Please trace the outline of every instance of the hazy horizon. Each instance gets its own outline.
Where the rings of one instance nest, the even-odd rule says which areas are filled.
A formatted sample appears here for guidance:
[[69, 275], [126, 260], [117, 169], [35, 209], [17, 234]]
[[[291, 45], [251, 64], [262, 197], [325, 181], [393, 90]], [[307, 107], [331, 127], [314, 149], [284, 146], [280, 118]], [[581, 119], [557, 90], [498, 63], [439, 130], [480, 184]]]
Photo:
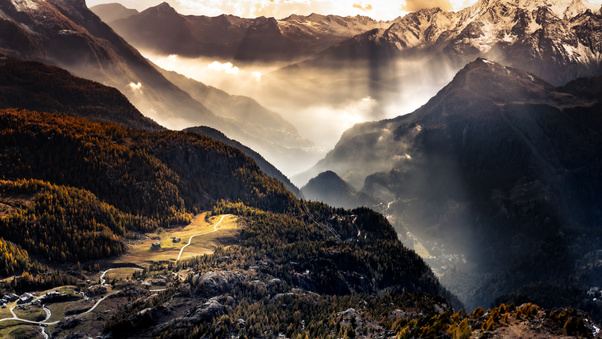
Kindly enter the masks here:
[[127, 7], [141, 11], [164, 2], [168, 3], [180, 13], [187, 15], [198, 15], [217, 16], [223, 14], [230, 14], [242, 17], [256, 17], [263, 16], [281, 19], [288, 17], [292, 14], [307, 15], [314, 13], [328, 15], [354, 16], [359, 15], [367, 16], [377, 20], [389, 21], [410, 12], [425, 8], [440, 7], [447, 10], [459, 10], [473, 4], [477, 0], [416, 0], [393, 2], [385, 0], [360, 1], [356, 0], [347, 0], [335, 2], [320, 0], [292, 0], [284, 1], [280, 0], [224, 1], [165, 0], [86, 0], [87, 5], [91, 7], [96, 5], [110, 3], [119, 3]]

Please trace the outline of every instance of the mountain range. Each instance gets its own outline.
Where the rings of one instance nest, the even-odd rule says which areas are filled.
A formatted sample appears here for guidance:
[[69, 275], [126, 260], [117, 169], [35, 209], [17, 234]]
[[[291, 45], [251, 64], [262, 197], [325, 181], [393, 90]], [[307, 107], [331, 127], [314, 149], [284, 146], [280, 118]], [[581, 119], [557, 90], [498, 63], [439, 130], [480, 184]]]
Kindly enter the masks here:
[[[364, 99], [373, 100], [374, 104], [363, 113], [364, 119], [377, 120], [411, 112], [437, 93], [467, 63], [480, 57], [530, 72], [558, 87], [577, 78], [597, 75], [601, 71], [599, 42], [602, 17], [600, 11], [577, 0], [550, 1], [546, 0], [529, 1], [483, 0], [460, 11], [447, 11], [436, 8], [413, 12], [389, 22], [379, 22], [362, 17], [342, 17], [313, 15], [303, 16], [294, 15], [284, 19], [266, 18], [247, 19], [224, 15], [219, 17], [183, 16], [165, 3], [129, 17], [111, 21], [110, 25], [136, 47], [167, 56], [171, 54], [210, 58], [239, 63], [254, 60], [263, 64], [276, 60], [285, 65], [278, 70], [262, 74], [262, 84], [241, 92], [254, 97], [270, 107], [276, 107], [289, 121], [309, 104], [317, 111], [326, 107], [343, 110], [351, 103]], [[225, 89], [241, 93], [237, 86], [226, 85]], [[307, 41], [321, 43], [315, 49]], [[124, 10], [116, 6], [115, 13]], [[244, 54], [259, 53], [254, 56]]]
[[[447, 11], [437, 8], [418, 10], [396, 20], [388, 28], [375, 28], [342, 41], [303, 61], [284, 67], [272, 76], [287, 82], [296, 91], [307, 91], [314, 101], [324, 100], [320, 93], [326, 92], [331, 103], [341, 105], [351, 100], [368, 97], [378, 101], [373, 111], [372, 120], [378, 120], [412, 112], [445, 86], [464, 65], [480, 57], [530, 72], [551, 84], [558, 86], [580, 77], [591, 77], [599, 74], [602, 69], [601, 62], [600, 34], [602, 25], [602, 15], [598, 9], [590, 9], [580, 1], [556, 1], [482, 0], [460, 11]], [[308, 91], [308, 83], [318, 84], [320, 91]]]
[[[414, 235], [444, 245], [448, 254], [461, 252], [469, 263], [456, 265], [465, 272], [494, 274], [496, 278], [472, 280], [476, 285], [460, 290], [468, 282], [456, 283], [450, 271], [450, 263], [429, 262], [444, 276], [443, 281], [470, 306], [491, 302], [492, 298], [534, 281], [546, 281], [559, 284], [568, 283], [577, 261], [598, 247], [598, 226], [602, 213], [598, 203], [602, 188], [600, 173], [602, 154], [602, 128], [600, 95], [588, 96], [575, 89], [596, 80], [583, 78], [562, 88], [557, 88], [529, 73], [484, 59], [477, 59], [462, 69], [453, 80], [425, 105], [413, 113], [388, 120], [359, 124], [346, 132], [333, 150], [312, 169], [313, 173], [331, 170], [368, 195], [381, 201], [380, 210], [390, 216], [399, 234], [409, 242]], [[521, 267], [520, 274], [504, 276], [512, 267]], [[553, 268], [545, 263], [549, 257], [562, 258], [554, 261]], [[587, 286], [595, 281], [580, 281], [579, 286]]]
[[386, 29], [375, 29], [330, 47], [308, 63], [314, 65], [326, 63], [327, 67], [331, 67], [330, 61], [375, 59], [382, 63], [397, 59], [427, 59], [434, 64], [443, 63], [455, 69], [480, 56], [513, 67], [528, 71], [553, 84], [560, 85], [576, 78], [595, 75], [600, 72], [600, 30], [602, 19], [600, 11], [592, 11], [579, 0], [563, 0], [557, 1], [539, 0], [535, 1], [519, 0], [480, 0], [473, 5], [457, 12], [448, 12], [438, 8], [426, 9], [411, 13], [398, 20]]
[[[34, 0], [23, 2], [4, 0], [0, 2], [2, 33], [0, 51], [11, 56], [60, 66], [75, 74], [119, 89], [145, 115], [167, 127], [177, 129], [202, 125], [217, 128], [230, 137], [238, 140], [260, 151], [273, 161], [286, 164], [304, 156], [311, 147], [311, 142], [303, 139], [293, 127], [282, 119], [273, 119], [277, 114], [262, 107], [251, 99], [243, 100], [239, 97], [232, 97], [214, 88], [206, 88], [204, 97], [193, 97], [166, 78], [158, 68], [147, 60], [85, 6], [85, 1], [46, 1]], [[270, 154], [275, 148], [281, 155], [294, 150], [294, 156], [284, 160]], [[247, 103], [251, 104], [254, 115], [247, 117], [241, 113]], [[223, 107], [219, 112], [212, 112], [206, 105]]]
[[[389, 23], [360, 16], [352, 17], [312, 14], [308, 16], [293, 15], [280, 20], [273, 18], [260, 17], [251, 19], [238, 17], [231, 15], [221, 15], [216, 17], [181, 15], [166, 2], [129, 16], [121, 15], [124, 11], [123, 6], [119, 4], [106, 4], [90, 8], [130, 43], [140, 49], [167, 55], [175, 54], [187, 57], [207, 57], [220, 59], [253, 62], [294, 61], [317, 53], [336, 43], [374, 28], [385, 28]], [[117, 18], [114, 13], [120, 13]]]
[[[51, 333], [53, 337], [498, 337], [595, 337], [600, 331], [593, 321], [602, 319], [598, 283], [602, 277], [600, 223], [602, 219], [602, 82], [600, 66], [600, 12], [586, 8], [579, 0], [481, 0], [462, 11], [421, 10], [388, 23], [363, 17], [291, 16], [286, 19], [182, 16], [166, 3], [138, 12], [111, 3], [94, 9], [130, 37], [123, 39], [79, 0], [0, 0], [0, 277], [1, 302], [11, 310], [0, 311], [0, 333], [17, 337]], [[249, 97], [233, 95], [182, 75], [159, 68], [126, 41], [166, 54], [291, 65], [265, 76], [279, 100], [299, 97], [296, 108], [311, 109], [317, 102], [337, 108], [352, 100], [372, 103], [374, 122], [361, 122], [345, 132], [332, 151], [310, 170], [293, 179], [308, 183], [299, 190], [278, 168], [296, 169], [312, 146], [284, 117]], [[387, 104], [421, 91], [422, 86], [439, 90], [426, 104], [409, 114]], [[65, 293], [66, 301], [58, 306], [53, 301], [18, 307], [9, 292]], [[38, 324], [20, 324], [18, 318], [37, 313]], [[203, 255], [179, 260], [185, 248]], [[393, 110], [396, 117], [378, 121]]]
[[[0, 108], [20, 108], [42, 112], [61, 113], [86, 118], [93, 121], [112, 122], [122, 126], [154, 132], [168, 130], [144, 116], [116, 89], [88, 80], [77, 77], [62, 69], [37, 62], [20, 60], [15, 58], [4, 56], [0, 62]], [[293, 185], [287, 177], [258, 153], [234, 140], [227, 138], [223, 133], [211, 128], [202, 126], [185, 129], [191, 132], [206, 136], [238, 149], [255, 161], [263, 172], [283, 183], [287, 189], [296, 196], [300, 196], [300, 190]]]

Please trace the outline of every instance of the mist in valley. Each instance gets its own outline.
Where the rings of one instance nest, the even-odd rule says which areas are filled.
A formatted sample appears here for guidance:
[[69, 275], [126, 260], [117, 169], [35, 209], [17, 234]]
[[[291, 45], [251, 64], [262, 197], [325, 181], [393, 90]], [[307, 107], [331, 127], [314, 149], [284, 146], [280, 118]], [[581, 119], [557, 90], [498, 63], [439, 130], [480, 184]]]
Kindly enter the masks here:
[[[280, 115], [294, 126], [301, 136], [311, 140], [314, 145], [305, 158], [297, 157], [294, 164], [284, 163], [275, 154], [262, 154], [286, 174], [300, 188], [323, 171], [333, 170], [358, 192], [357, 206], [366, 205], [384, 214], [394, 227], [403, 243], [417, 251], [440, 277], [462, 295], [466, 295], [474, 285], [458, 282], [457, 277], [466, 275], [475, 280], [483, 252], [472, 251], [475, 238], [470, 231], [472, 213], [467, 204], [461, 175], [445, 164], [445, 160], [425, 158], [421, 151], [413, 147], [414, 138], [421, 132], [421, 126], [415, 126], [408, 135], [400, 136], [396, 124], [385, 121], [413, 112], [425, 104], [452, 80], [458, 69], [454, 66], [426, 59], [389, 61], [383, 63], [364, 61], [344, 62], [333, 68], [318, 66], [302, 62], [292, 65], [284, 63], [241, 63], [205, 58], [186, 58], [175, 55], [163, 56], [145, 52], [145, 56], [160, 67], [186, 76], [234, 95], [249, 96]], [[343, 201], [324, 201], [333, 206], [344, 206]], [[422, 187], [435, 187], [429, 194], [422, 192]], [[412, 195], [420, 191], [427, 195]], [[470, 306], [477, 305], [471, 300]]]
[[[340, 65], [336, 70], [304, 64], [270, 63], [241, 63], [205, 58], [187, 58], [175, 55], [158, 55], [144, 50], [143, 55], [163, 69], [177, 72], [207, 85], [216, 87], [230, 94], [246, 96], [257, 100], [260, 104], [277, 113], [293, 125], [301, 136], [312, 141], [314, 145], [305, 158], [294, 159], [294, 166], [283, 165], [281, 169], [287, 176], [292, 177], [306, 171], [333, 149], [345, 131], [359, 123], [382, 120], [410, 113], [425, 103], [451, 79], [457, 70], [449, 66], [441, 73], [441, 65], [433, 65], [425, 61], [398, 61], [394, 65], [372, 65], [368, 62], [356, 62]], [[283, 163], [271, 154], [262, 154], [277, 165]], [[299, 186], [305, 185], [309, 177], [294, 181]]]

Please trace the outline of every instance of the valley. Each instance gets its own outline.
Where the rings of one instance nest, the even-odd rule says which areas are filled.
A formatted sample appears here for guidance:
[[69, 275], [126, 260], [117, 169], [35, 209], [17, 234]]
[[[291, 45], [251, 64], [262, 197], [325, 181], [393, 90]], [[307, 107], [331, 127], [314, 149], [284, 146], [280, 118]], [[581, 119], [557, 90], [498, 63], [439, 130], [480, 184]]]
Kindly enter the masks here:
[[[172, 1], [129, 9], [124, 1], [91, 7], [91, 0], [0, 0], [0, 337], [15, 338], [514, 338], [600, 338], [602, 258], [602, 114], [602, 8], [584, 0], [477, 0], [440, 8], [408, 2], [377, 21], [370, 13], [383, 13], [384, 5], [340, 2], [335, 13], [320, 13], [330, 2], [265, 2], [253, 17], [236, 16], [219, 1], [201, 3], [208, 12], [190, 13], [193, 2]], [[276, 7], [292, 9], [282, 17], [263, 15]]]
[[[162, 262], [175, 263], [182, 259], [213, 253], [217, 246], [225, 247], [232, 244], [230, 239], [237, 239], [230, 232], [237, 229], [237, 220], [228, 215], [217, 216], [210, 218], [207, 213], [196, 215], [191, 224], [183, 228], [170, 230], [159, 235], [153, 233], [143, 234], [149, 241], [137, 240], [127, 246], [124, 255], [117, 260], [102, 260], [101, 265], [111, 267], [97, 274], [91, 272], [82, 276], [82, 281], [76, 286], [71, 285], [55, 287], [49, 290], [28, 292], [32, 295], [26, 302], [17, 301], [6, 303], [4, 307], [11, 313], [0, 314], [0, 334], [5, 337], [11, 337], [21, 333], [26, 333], [33, 338], [41, 336], [47, 338], [60, 326], [68, 323], [68, 331], [61, 331], [62, 337], [71, 333], [86, 333], [90, 336], [100, 336], [103, 330], [95, 324], [103, 312], [124, 300], [121, 296], [126, 288], [139, 288], [154, 294], [166, 291], [168, 285], [181, 280], [186, 280], [189, 270], [174, 271], [172, 275], [167, 277], [156, 273], [148, 273], [151, 267]], [[163, 243], [181, 244], [177, 239], [189, 239], [179, 250], [171, 245], [155, 248], [151, 243], [160, 237]], [[40, 326], [36, 333], [31, 325]]]

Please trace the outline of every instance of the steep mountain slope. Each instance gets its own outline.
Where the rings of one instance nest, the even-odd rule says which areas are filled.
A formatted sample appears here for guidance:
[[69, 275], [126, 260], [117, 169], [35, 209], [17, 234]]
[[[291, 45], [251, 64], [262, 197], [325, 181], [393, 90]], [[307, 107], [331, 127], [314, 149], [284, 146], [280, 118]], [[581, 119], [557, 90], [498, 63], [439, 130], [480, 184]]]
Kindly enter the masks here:
[[230, 95], [223, 91], [194, 80], [178, 73], [161, 70], [162, 74], [170, 81], [191, 95], [191, 97], [200, 102], [204, 102], [211, 111], [230, 120], [240, 132], [234, 135], [245, 135], [245, 144], [261, 154], [281, 170], [287, 172], [293, 172], [297, 170], [300, 163], [304, 163], [304, 159], [312, 156], [314, 146], [311, 141], [303, 138], [298, 134], [297, 129], [277, 113], [266, 108], [251, 98], [243, 96]]
[[113, 21], [121, 19], [126, 18], [139, 13], [137, 10], [133, 9], [127, 8], [121, 4], [117, 3], [109, 3], [107, 4], [102, 4], [91, 7], [90, 6], [90, 10], [100, 17], [104, 22], [109, 23]]
[[[602, 179], [599, 173], [602, 165], [602, 126], [599, 97], [593, 100], [562, 92], [531, 74], [478, 58], [455, 76], [454, 80], [425, 105], [411, 114], [380, 122], [359, 124], [346, 132], [337, 145], [314, 169], [314, 174], [331, 168], [364, 192], [389, 203], [383, 212], [391, 216], [398, 231], [404, 236], [408, 231], [424, 239], [444, 244], [447, 254], [464, 253], [469, 266], [458, 267], [462, 271], [494, 274], [496, 278], [468, 286], [475, 278], [459, 283], [459, 273], [447, 272], [443, 280], [470, 305], [487, 304], [496, 296], [533, 281], [565, 282], [576, 261], [598, 246]], [[449, 261], [430, 262], [442, 272], [449, 268]], [[516, 274], [496, 276], [512, 265]], [[556, 257], [552, 266], [545, 263]]]
[[295, 185], [290, 182], [290, 180], [275, 167], [264, 159], [260, 154], [234, 140], [228, 138], [222, 133], [214, 129], [207, 127], [192, 127], [185, 130], [190, 132], [197, 133], [218, 141], [235, 148], [243, 152], [247, 156], [254, 160], [261, 170], [269, 176], [276, 179], [282, 183], [286, 188], [290, 192], [298, 198], [301, 198], [301, 192]]
[[[305, 146], [304, 142], [296, 143], [301, 137], [273, 139], [280, 130], [286, 130], [287, 126], [281, 124], [278, 128], [266, 130], [265, 126], [252, 120], [236, 121], [216, 114], [165, 78], [158, 69], [144, 58], [87, 8], [83, 0], [66, 1], [60, 0], [33, 0], [25, 2], [2, 0], [0, 6], [2, 13], [0, 20], [0, 50], [9, 55], [31, 60], [36, 60], [58, 65], [77, 75], [115, 87], [125, 94], [128, 98], [142, 113], [169, 128], [183, 128], [192, 126], [205, 125], [219, 129], [227, 135], [257, 149], [264, 145], [268, 148], [301, 148]], [[297, 135], [295, 130], [287, 130], [290, 135]]]
[[376, 204], [376, 200], [367, 195], [360, 193], [342, 179], [335, 173], [331, 171], [326, 171], [311, 179], [301, 190], [305, 199], [317, 201], [321, 201], [331, 206], [346, 208], [355, 208], [361, 206], [371, 206]]
[[[0, 9], [3, 13], [1, 24], [7, 28], [2, 30], [2, 47], [7, 54], [25, 59], [30, 59], [57, 64], [78, 75], [114, 86], [124, 93], [144, 113], [152, 118], [159, 117], [166, 121], [178, 111], [181, 118], [197, 117], [216, 124], [217, 118], [209, 110], [195, 102], [185, 93], [161, 76], [137, 51], [118, 36], [86, 7], [84, 1], [43, 1], [35, 0], [24, 2], [14, 2], [3, 0], [0, 4]], [[17, 39], [15, 34], [22, 37]], [[31, 47], [24, 43], [26, 40]], [[151, 114], [153, 108], [155, 113]]]
[[304, 16], [293, 15], [281, 20], [263, 17], [251, 19], [241, 18], [230, 15], [221, 15], [217, 17], [195, 16], [186, 16], [179, 14], [166, 2], [135, 15], [117, 20], [111, 20], [114, 14], [98, 10], [97, 14], [129, 42], [140, 49], [149, 50], [165, 55], [174, 54], [190, 57], [212, 57], [230, 60], [268, 62], [296, 60], [316, 53], [336, 43], [352, 36], [377, 27], [385, 27], [386, 23], [359, 16], [353, 17], [326, 16], [315, 14]]
[[264, 174], [252, 160], [236, 149], [204, 136], [192, 133], [171, 131], [151, 132], [130, 129], [109, 123], [94, 123], [78, 117], [18, 110], [3, 110], [1, 119], [4, 132], [2, 136], [2, 161], [0, 166], [3, 179], [38, 179], [61, 185], [72, 186], [88, 190], [103, 200], [128, 213], [146, 215], [163, 224], [169, 224], [180, 219], [188, 213], [208, 208], [219, 199], [240, 200], [251, 206], [277, 207], [273, 210], [286, 209], [293, 198], [280, 182]]
[[[107, 303], [101, 318], [90, 318], [105, 322], [104, 331], [114, 337], [140, 337], [155, 333], [198, 333], [205, 330], [221, 312], [210, 312], [198, 317], [194, 315], [213, 296], [218, 303], [226, 297], [229, 307], [255, 305], [252, 312], [268, 312], [271, 306], [267, 301], [300, 294], [328, 300], [331, 307], [347, 307], [349, 299], [376, 298], [375, 310], [381, 302], [434, 315], [452, 311], [453, 296], [442, 287], [424, 261], [398, 241], [395, 231], [382, 215], [364, 208], [349, 211], [297, 200], [278, 182], [262, 173], [254, 162], [239, 151], [214, 140], [191, 132], [149, 132], [126, 128], [110, 123], [95, 123], [79, 117], [10, 109], [0, 111], [0, 201], [11, 204], [11, 210], [2, 211], [0, 249], [2, 256], [10, 259], [11, 266], [3, 265], [9, 274], [36, 266], [27, 262], [29, 255], [44, 259], [50, 265], [64, 263], [61, 268], [73, 267], [75, 277], [67, 273], [68, 279], [34, 278], [28, 270], [9, 284], [2, 284], [3, 289], [39, 289], [78, 283], [88, 287], [85, 293], [100, 293], [109, 288], [120, 293], [110, 293], [114, 303]], [[141, 279], [95, 286], [84, 274], [79, 264], [97, 265], [96, 259], [110, 260], [128, 246], [144, 235], [140, 234], [160, 226], [182, 225], [202, 209], [211, 209], [215, 215], [235, 215], [242, 225], [233, 245], [217, 248], [215, 254], [184, 261], [169, 260], [169, 265], [157, 263], [138, 273]], [[161, 279], [167, 287], [159, 294], [150, 295], [140, 282], [149, 274], [157, 276], [157, 268], [170, 277]], [[65, 326], [72, 319], [67, 312], [53, 335], [57, 337], [84, 330], [77, 325], [90, 323], [88, 317]], [[244, 330], [253, 333], [264, 326], [273, 328], [281, 325], [281, 319], [274, 319], [257, 326], [253, 318], [248, 316], [249, 327]], [[380, 333], [393, 330], [393, 323], [376, 319]], [[300, 305], [289, 305], [289, 311], [306, 312]], [[160, 312], [166, 305], [174, 311], [167, 314]], [[320, 334], [335, 328], [315, 328]], [[321, 313], [317, 324], [329, 316]], [[412, 331], [423, 330], [424, 324]]]
[[458, 12], [447, 12], [437, 8], [421, 10], [407, 15], [386, 29], [374, 30], [331, 47], [308, 64], [319, 65], [336, 59], [355, 60], [375, 59], [376, 63], [398, 58], [406, 59], [423, 58], [431, 59], [434, 64], [443, 62], [456, 69], [478, 56], [482, 56], [509, 66], [529, 71], [554, 84], [562, 84], [578, 77], [599, 74], [601, 70], [600, 28], [602, 24], [602, 16], [589, 10], [580, 0], [566, 1], [481, 0], [472, 6]]
[[[127, 127], [142, 129], [148, 131], [163, 131], [167, 129], [145, 117], [116, 89], [74, 76], [62, 69], [36, 62], [30, 62], [4, 56], [0, 61], [0, 108], [20, 108], [42, 112], [57, 112], [87, 118], [94, 121], [112, 122]], [[255, 161], [263, 172], [285, 184], [286, 188], [296, 196], [300, 195], [299, 190], [278, 169], [268, 162], [258, 153], [234, 140], [229, 139], [219, 131], [208, 127], [195, 127], [190, 130], [227, 144], [240, 150]], [[217, 89], [212, 89], [195, 82], [198, 86], [218, 95], [230, 97]], [[239, 100], [244, 104], [248, 99], [243, 97]], [[261, 106], [255, 104], [261, 112]]]
[[91, 81], [76, 77], [62, 69], [36, 62], [29, 62], [9, 57], [0, 57], [0, 108], [21, 108], [43, 112], [59, 112], [77, 116], [85, 117], [92, 120], [113, 122], [124, 126], [152, 131], [164, 130], [164, 128], [140, 113], [127, 99], [123, 94], [116, 89]]

